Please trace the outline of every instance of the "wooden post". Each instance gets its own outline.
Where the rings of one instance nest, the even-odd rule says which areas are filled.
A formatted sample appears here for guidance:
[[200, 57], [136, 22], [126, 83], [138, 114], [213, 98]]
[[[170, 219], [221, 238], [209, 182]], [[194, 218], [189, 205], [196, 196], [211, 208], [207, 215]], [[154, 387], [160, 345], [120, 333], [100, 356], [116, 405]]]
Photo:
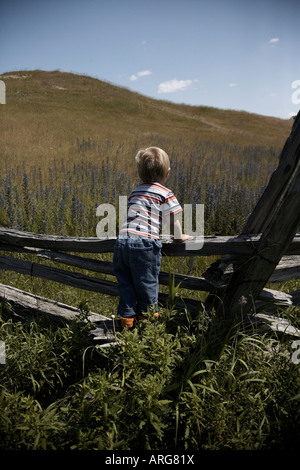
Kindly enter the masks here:
[[250, 215], [244, 227], [241, 235], [262, 233], [272, 218], [280, 201], [288, 187], [289, 183], [293, 177], [294, 173], [299, 162], [299, 152], [300, 112], [299, 112], [293, 125], [290, 135], [286, 141], [279, 158], [279, 163], [277, 168], [272, 175], [266, 188], [253, 211]]
[[273, 175], [265, 192], [249, 219], [244, 229], [243, 234], [248, 230], [263, 229], [261, 237], [257, 246], [249, 257], [236, 267], [221, 297], [217, 310], [222, 311], [229, 320], [236, 320], [237, 317], [244, 316], [253, 308], [255, 302], [280, 260], [300, 226], [300, 112], [293, 126], [291, 134], [287, 140], [282, 152], [279, 165]]

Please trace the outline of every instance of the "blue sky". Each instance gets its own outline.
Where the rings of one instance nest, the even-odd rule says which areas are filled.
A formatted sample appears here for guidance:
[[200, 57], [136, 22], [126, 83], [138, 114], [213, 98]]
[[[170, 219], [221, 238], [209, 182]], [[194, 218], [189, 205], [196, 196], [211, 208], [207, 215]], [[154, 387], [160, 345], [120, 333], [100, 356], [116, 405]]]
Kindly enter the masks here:
[[59, 70], [84, 74], [128, 88], [153, 98], [194, 105], [205, 105], [225, 109], [235, 109], [284, 118], [298, 112], [300, 105], [300, 0], [294, 0], [84, 0], [1, 0], [0, 7], [1, 28], [0, 33], [0, 73], [12, 71], [37, 69], [48, 70]]

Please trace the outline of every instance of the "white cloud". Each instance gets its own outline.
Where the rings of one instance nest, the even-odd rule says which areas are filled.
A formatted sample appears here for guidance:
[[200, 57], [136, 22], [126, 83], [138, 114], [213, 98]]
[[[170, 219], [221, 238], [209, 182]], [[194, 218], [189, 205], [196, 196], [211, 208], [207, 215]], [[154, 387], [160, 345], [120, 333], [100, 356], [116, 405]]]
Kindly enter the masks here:
[[273, 38], [269, 40], [270, 45], [271, 44], [275, 44], [279, 42], [279, 38]]
[[148, 70], [144, 70], [146, 71], [137, 72], [139, 73], [137, 74], [139, 77], [146, 76], [152, 74], [152, 72]]
[[236, 83], [229, 83], [229, 87], [235, 87], [239, 85]]
[[184, 90], [189, 86], [192, 84], [192, 80], [181, 80], [173, 79], [175, 80], [171, 80], [164, 82], [160, 83], [158, 87], [158, 93], [170, 93], [175, 92], [179, 90]]
[[142, 77], [152, 74], [152, 72], [148, 70], [143, 70], [145, 71], [141, 71], [136, 74], [131, 75], [130, 80], [132, 81], [136, 80], [140, 77]]

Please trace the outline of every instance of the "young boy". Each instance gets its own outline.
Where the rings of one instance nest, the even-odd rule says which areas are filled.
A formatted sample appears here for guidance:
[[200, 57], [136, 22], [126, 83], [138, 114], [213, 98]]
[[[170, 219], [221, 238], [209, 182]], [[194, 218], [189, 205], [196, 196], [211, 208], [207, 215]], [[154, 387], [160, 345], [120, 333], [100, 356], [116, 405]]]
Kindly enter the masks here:
[[162, 149], [155, 147], [149, 147], [138, 152], [135, 158], [142, 183], [135, 189], [131, 193], [128, 200], [128, 208], [127, 219], [121, 228], [115, 244], [113, 257], [114, 273], [118, 282], [118, 288], [120, 296], [118, 308], [118, 314], [121, 318], [121, 326], [131, 328], [136, 318], [141, 319], [146, 318], [143, 314], [150, 310], [158, 317], [158, 282], [161, 260], [161, 251], [162, 245], [159, 239], [164, 219], [170, 225], [170, 229], [177, 241], [183, 241], [190, 238], [182, 233], [180, 222], [175, 217], [182, 209], [173, 193], [164, 186], [170, 171], [170, 164], [168, 155]]

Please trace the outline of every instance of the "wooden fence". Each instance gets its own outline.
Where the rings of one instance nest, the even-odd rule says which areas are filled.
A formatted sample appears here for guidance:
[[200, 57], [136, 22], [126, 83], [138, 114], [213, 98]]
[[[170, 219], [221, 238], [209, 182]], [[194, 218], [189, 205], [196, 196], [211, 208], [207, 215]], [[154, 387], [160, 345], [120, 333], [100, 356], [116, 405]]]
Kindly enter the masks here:
[[[219, 313], [223, 313], [231, 323], [239, 316], [261, 322], [276, 330], [299, 336], [299, 331], [291, 327], [288, 322], [271, 315], [279, 308], [300, 305], [300, 289], [288, 294], [275, 290], [265, 288], [266, 284], [300, 278], [300, 235], [298, 231], [300, 227], [300, 112], [294, 123], [292, 131], [283, 148], [277, 168], [272, 175], [268, 185], [249, 218], [242, 232], [235, 237], [204, 237], [204, 245], [197, 249], [198, 240], [194, 240], [195, 246], [189, 244], [172, 242], [169, 238], [162, 240], [163, 246], [162, 252], [164, 256], [222, 256], [210, 266], [201, 278], [176, 274], [175, 283], [180, 285], [182, 289], [199, 290], [209, 293], [204, 306], [207, 310], [213, 308]], [[0, 227], [0, 252], [27, 253], [34, 254], [39, 260], [44, 259], [96, 273], [113, 275], [112, 263], [93, 259], [85, 254], [113, 252], [115, 238], [100, 239], [96, 237], [82, 238], [65, 237], [27, 233]], [[116, 282], [35, 262], [31, 262], [6, 255], [0, 255], [0, 269], [8, 270], [57, 282], [81, 289], [117, 296], [118, 292]], [[47, 312], [51, 315], [67, 318], [78, 314], [78, 310], [72, 307], [24, 292], [14, 288], [0, 284], [0, 299], [5, 299], [17, 309]], [[113, 329], [112, 320], [97, 314], [92, 313], [90, 317], [94, 324], [93, 337], [104, 344], [109, 344], [113, 337]], [[204, 307], [196, 300], [179, 298], [175, 306], [178, 309], [186, 308], [192, 312]], [[169, 285], [169, 273], [160, 272], [159, 281], [161, 285]], [[159, 293], [159, 302], [164, 306], [168, 304], [168, 294]]]
[[[35, 256], [37, 261], [27, 261], [6, 255], [0, 256], [0, 269], [7, 270], [56, 282], [77, 288], [115, 296], [119, 296], [116, 282], [85, 274], [43, 264], [39, 260], [50, 260], [56, 263], [81, 269], [96, 273], [113, 275], [113, 267], [111, 262], [98, 260], [88, 257], [88, 253], [108, 253], [113, 251], [115, 239], [81, 238], [64, 237], [34, 234], [0, 227], [0, 251], [14, 253], [29, 253]], [[186, 249], [184, 243], [175, 243], [168, 239], [163, 240], [163, 247], [162, 251], [164, 256], [195, 256], [230, 255], [247, 256], [252, 253], [259, 241], [259, 236], [243, 237], [205, 237], [203, 247], [199, 249]], [[56, 317], [70, 318], [79, 313], [78, 309], [7, 286], [0, 284], [0, 299], [4, 299], [16, 308], [26, 309], [30, 311], [45, 312]], [[300, 291], [289, 294], [269, 289], [263, 289], [255, 303], [256, 320], [263, 320], [273, 328], [280, 330], [288, 328], [288, 332], [294, 331], [285, 321], [279, 321], [272, 316], [258, 313], [262, 310], [272, 312], [272, 307], [275, 303], [283, 308], [290, 305], [300, 305]], [[300, 235], [294, 237], [285, 254], [268, 281], [270, 284], [300, 277]], [[221, 279], [211, 279], [209, 268], [202, 278], [178, 274], [174, 274], [175, 286], [179, 283], [182, 289], [199, 290], [206, 292], [221, 292], [226, 282], [225, 278]], [[92, 333], [94, 338], [105, 343], [112, 340], [113, 325], [111, 320], [98, 314], [92, 313], [90, 318], [95, 324], [95, 329]], [[202, 303], [193, 299], [185, 298], [178, 298], [174, 309], [186, 308], [192, 312], [203, 308]], [[169, 285], [169, 273], [160, 271], [159, 281], [161, 285]], [[165, 307], [168, 303], [168, 294], [159, 293], [159, 302]], [[229, 269], [225, 276], [230, 275]]]

